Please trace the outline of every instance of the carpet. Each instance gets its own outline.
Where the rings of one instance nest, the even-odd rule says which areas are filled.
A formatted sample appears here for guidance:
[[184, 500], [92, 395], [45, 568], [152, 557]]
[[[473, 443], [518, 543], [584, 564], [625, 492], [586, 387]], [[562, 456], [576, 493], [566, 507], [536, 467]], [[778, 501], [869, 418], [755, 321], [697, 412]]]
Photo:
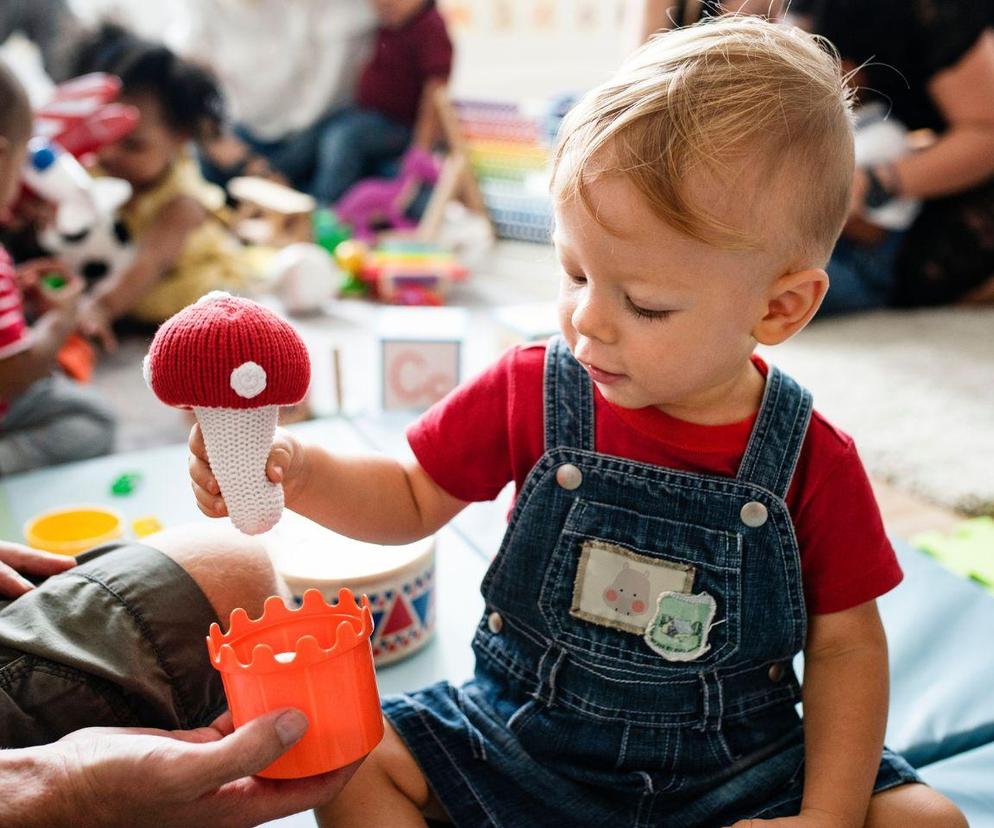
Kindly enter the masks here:
[[994, 514], [994, 308], [973, 309], [951, 308], [916, 311], [888, 311], [817, 321], [787, 344], [760, 351], [814, 392], [816, 408], [854, 438], [869, 473], [914, 494], [969, 515]]

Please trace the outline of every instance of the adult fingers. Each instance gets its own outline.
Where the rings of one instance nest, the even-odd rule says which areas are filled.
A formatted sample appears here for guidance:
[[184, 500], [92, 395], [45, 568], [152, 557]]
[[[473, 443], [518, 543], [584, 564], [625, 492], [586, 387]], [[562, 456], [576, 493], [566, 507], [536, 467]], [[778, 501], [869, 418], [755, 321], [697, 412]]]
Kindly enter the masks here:
[[15, 598], [20, 596], [33, 589], [34, 585], [29, 581], [21, 576], [13, 569], [5, 564], [0, 563], [0, 596], [7, 598]]
[[38, 550], [18, 544], [9, 543], [1, 543], [0, 548], [0, 561], [7, 563], [19, 572], [45, 576], [60, 573], [75, 566], [75, 560], [71, 557]]
[[184, 774], [189, 781], [191, 792], [198, 788], [201, 795], [218, 790], [222, 785], [259, 772], [276, 760], [303, 736], [308, 726], [307, 717], [298, 710], [285, 709], [266, 714], [248, 722], [226, 737], [207, 744], [191, 746], [184, 767]]

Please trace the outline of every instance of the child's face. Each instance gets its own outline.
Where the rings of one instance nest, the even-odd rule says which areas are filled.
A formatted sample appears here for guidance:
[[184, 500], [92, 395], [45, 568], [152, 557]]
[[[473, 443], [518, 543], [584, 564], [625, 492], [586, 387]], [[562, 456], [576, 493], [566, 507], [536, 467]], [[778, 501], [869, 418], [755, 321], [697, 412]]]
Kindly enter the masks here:
[[100, 166], [106, 174], [128, 181], [135, 190], [141, 190], [157, 182], [185, 145], [187, 136], [179, 134], [167, 125], [162, 116], [161, 108], [156, 100], [147, 94], [122, 98], [122, 102], [133, 105], [139, 110], [140, 118], [135, 129], [118, 141], [101, 149], [98, 155]]
[[0, 214], [5, 214], [8, 208], [12, 206], [19, 192], [22, 178], [22, 169], [25, 163], [27, 150], [27, 140], [22, 140], [15, 143], [5, 140], [2, 146], [2, 154], [0, 154]]
[[[655, 216], [635, 187], [622, 175], [606, 175], [589, 184], [592, 203], [609, 228], [621, 228], [624, 235], [615, 235], [597, 223], [580, 199], [557, 200], [554, 241], [562, 269], [559, 302], [560, 328], [575, 357], [585, 366], [605, 399], [624, 408], [659, 407], [672, 415], [704, 422], [732, 395], [756, 380], [749, 358], [756, 344], [751, 332], [766, 313], [769, 291], [781, 265], [772, 254], [761, 251], [729, 251], [689, 238]], [[719, 217], [744, 229], [752, 226], [747, 209], [737, 207], [727, 194], [712, 193], [705, 202], [716, 207]]]

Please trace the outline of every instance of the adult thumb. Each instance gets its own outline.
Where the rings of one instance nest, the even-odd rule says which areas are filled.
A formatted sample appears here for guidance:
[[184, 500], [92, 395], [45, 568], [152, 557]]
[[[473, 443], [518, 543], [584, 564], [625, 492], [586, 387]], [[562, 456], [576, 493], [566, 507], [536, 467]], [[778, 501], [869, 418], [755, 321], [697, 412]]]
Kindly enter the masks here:
[[256, 774], [270, 765], [298, 741], [305, 733], [309, 724], [307, 717], [300, 711], [293, 709], [286, 709], [265, 714], [244, 724], [232, 733], [220, 740], [193, 746], [200, 760], [198, 769], [205, 793], [212, 791], [231, 781]]

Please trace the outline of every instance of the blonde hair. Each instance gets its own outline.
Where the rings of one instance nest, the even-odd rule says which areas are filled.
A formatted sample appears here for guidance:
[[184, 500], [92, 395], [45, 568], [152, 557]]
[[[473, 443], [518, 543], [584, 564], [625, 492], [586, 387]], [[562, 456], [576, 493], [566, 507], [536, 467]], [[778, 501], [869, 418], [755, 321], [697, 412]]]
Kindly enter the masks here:
[[579, 197], [595, 217], [587, 186], [600, 175], [617, 172], [629, 178], [657, 216], [693, 238], [730, 249], [755, 249], [759, 245], [746, 233], [689, 202], [685, 192], [689, 177], [698, 170], [724, 179], [743, 169], [743, 163], [757, 163], [770, 184], [762, 192], [786, 201], [781, 208], [791, 224], [781, 229], [788, 245], [805, 257], [826, 261], [848, 214], [853, 168], [851, 95], [836, 52], [828, 43], [796, 28], [733, 14], [657, 35], [632, 55], [611, 80], [587, 93], [563, 120], [554, 157], [552, 182], [558, 198]]

